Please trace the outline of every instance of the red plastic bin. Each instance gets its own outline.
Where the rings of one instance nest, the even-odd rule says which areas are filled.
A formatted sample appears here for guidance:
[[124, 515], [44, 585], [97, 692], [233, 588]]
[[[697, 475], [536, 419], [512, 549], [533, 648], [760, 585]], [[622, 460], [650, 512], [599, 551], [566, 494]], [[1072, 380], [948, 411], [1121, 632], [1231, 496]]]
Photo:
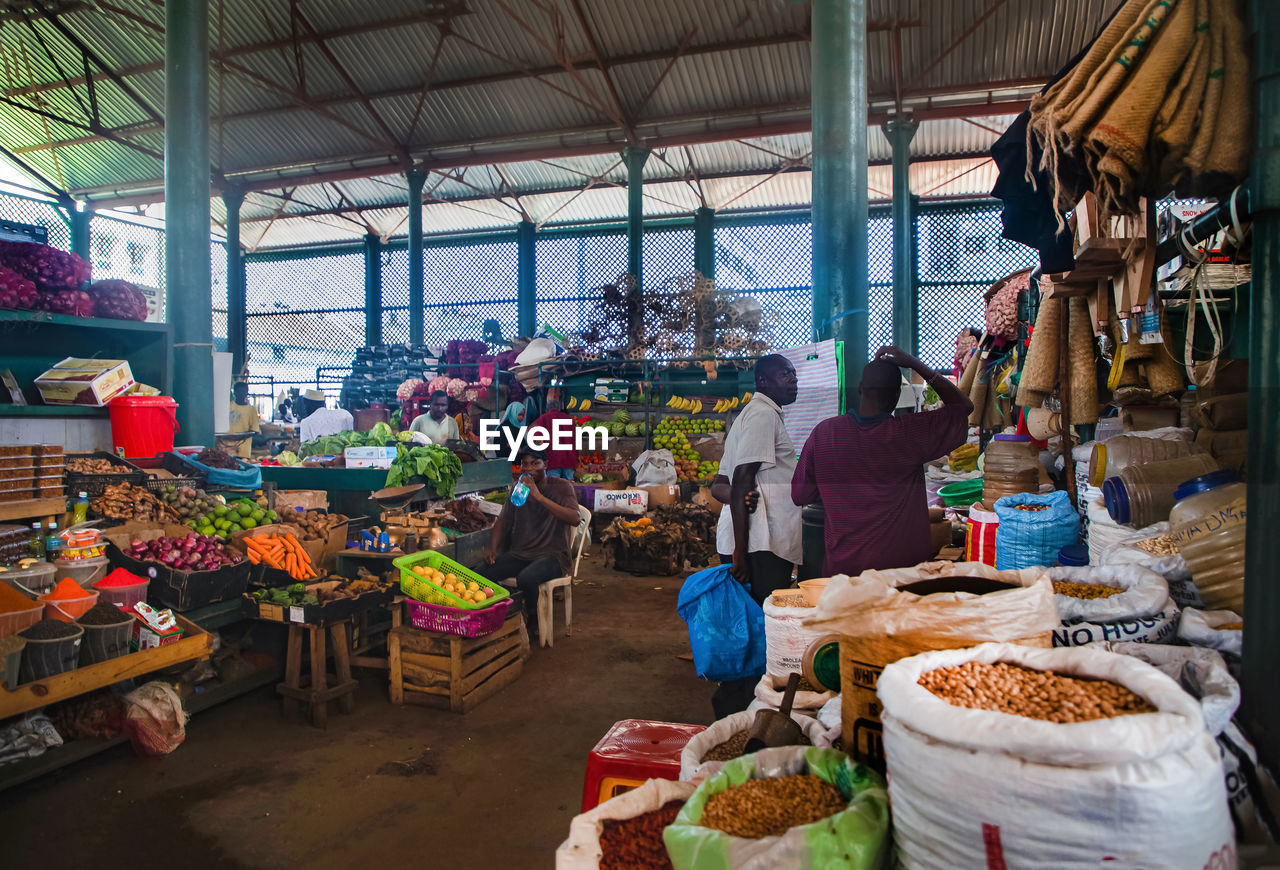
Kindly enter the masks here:
[[154, 467], [159, 464], [154, 458], [173, 449], [175, 436], [179, 429], [176, 417], [177, 402], [168, 396], [123, 396], [113, 399], [108, 405], [112, 434], [113, 452], [143, 467]]
[[585, 777], [581, 811], [586, 812], [604, 801], [640, 785], [650, 779], [678, 780], [681, 766], [680, 755], [691, 738], [704, 730], [706, 726], [648, 720], [626, 719], [615, 723], [590, 752]]

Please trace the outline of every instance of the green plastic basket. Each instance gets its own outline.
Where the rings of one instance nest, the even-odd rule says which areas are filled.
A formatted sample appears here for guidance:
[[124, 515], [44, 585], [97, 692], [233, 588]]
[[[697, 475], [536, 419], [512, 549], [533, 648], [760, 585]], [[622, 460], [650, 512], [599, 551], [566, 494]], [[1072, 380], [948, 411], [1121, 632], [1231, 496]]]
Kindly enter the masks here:
[[[401, 572], [401, 589], [408, 597], [427, 603], [474, 611], [487, 608], [509, 597], [509, 590], [433, 550], [419, 553], [394, 559], [393, 563]], [[482, 603], [468, 603], [429, 580], [414, 573], [411, 568], [423, 564], [447, 574], [451, 573], [461, 579], [477, 582], [482, 587], [492, 588], [496, 594]], [[404, 587], [406, 580], [417, 581], [410, 586], [415, 586], [418, 592], [425, 590], [425, 594], [414, 594]]]
[[938, 491], [938, 495], [946, 506], [962, 506], [967, 507], [975, 501], [980, 500], [983, 492], [983, 478], [978, 478], [954, 483], [941, 487]]

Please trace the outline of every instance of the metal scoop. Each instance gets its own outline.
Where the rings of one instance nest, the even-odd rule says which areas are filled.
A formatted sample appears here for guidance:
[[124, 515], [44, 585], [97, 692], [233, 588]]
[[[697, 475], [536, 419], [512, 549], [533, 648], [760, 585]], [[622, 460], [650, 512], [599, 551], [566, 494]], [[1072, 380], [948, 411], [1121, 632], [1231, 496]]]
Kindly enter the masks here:
[[782, 705], [778, 711], [763, 709], [758, 711], [749, 732], [744, 754], [749, 754], [764, 748], [797, 745], [802, 735], [802, 729], [790, 716], [795, 694], [797, 690], [801, 675], [794, 672], [789, 675]]

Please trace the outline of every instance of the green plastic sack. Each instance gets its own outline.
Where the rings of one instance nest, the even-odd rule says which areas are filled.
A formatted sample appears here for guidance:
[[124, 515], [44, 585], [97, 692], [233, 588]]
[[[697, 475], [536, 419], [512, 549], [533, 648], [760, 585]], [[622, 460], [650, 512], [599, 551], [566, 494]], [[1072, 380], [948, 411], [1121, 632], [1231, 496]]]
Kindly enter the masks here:
[[[839, 751], [809, 747], [781, 747], [761, 751], [726, 763], [721, 771], [701, 784], [663, 835], [674, 870], [814, 870], [830, 868], [877, 870], [886, 864], [891, 845], [889, 801], [884, 781], [878, 774]], [[847, 809], [812, 824], [795, 827], [780, 836], [751, 839], [738, 838], [698, 824], [710, 796], [755, 778], [777, 777], [811, 773], [836, 786], [850, 801]]]

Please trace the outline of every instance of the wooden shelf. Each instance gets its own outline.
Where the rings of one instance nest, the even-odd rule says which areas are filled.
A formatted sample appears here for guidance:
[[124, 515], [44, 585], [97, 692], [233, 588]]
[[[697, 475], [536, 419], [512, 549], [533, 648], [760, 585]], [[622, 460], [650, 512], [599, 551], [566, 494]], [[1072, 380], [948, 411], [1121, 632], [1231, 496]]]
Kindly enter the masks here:
[[8, 522], [16, 520], [60, 515], [66, 512], [66, 500], [62, 498], [53, 499], [31, 499], [20, 501], [0, 503], [0, 522]]
[[212, 651], [212, 636], [178, 614], [179, 623], [184, 627], [184, 634], [180, 640], [157, 648], [136, 652], [100, 663], [79, 668], [42, 680], [21, 685], [14, 689], [0, 692], [0, 720], [67, 699], [135, 677], [150, 673], [176, 664], [208, 657]]
[[21, 405], [5, 404], [0, 406], [0, 417], [95, 417], [106, 418], [109, 412], [107, 407], [76, 405]]

